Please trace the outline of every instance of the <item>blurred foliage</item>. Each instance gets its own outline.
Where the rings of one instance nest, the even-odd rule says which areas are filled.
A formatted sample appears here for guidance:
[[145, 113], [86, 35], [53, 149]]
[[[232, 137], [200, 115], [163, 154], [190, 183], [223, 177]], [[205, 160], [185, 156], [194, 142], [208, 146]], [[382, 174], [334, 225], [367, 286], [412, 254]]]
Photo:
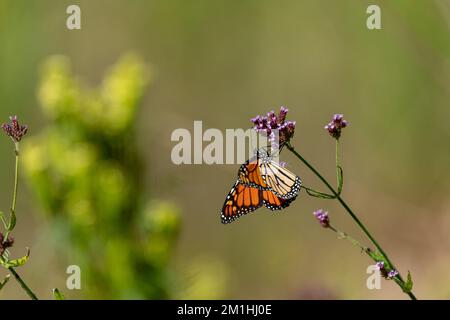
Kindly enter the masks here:
[[66, 231], [67, 243], [60, 244], [62, 249], [71, 251], [70, 262], [81, 266], [83, 285], [89, 298], [144, 298], [155, 299], [168, 298], [170, 294], [168, 265], [179, 230], [180, 220], [177, 208], [168, 203], [154, 201], [146, 205], [142, 205], [144, 198], [141, 178], [143, 167], [136, 146], [134, 132], [136, 113], [139, 102], [150, 79], [148, 69], [136, 55], [126, 55], [110, 69], [98, 91], [85, 88], [71, 73], [69, 62], [62, 56], [51, 57], [44, 65], [39, 93], [42, 109], [50, 120], [50, 124], [40, 136], [30, 139], [24, 147], [24, 163], [29, 180], [48, 216], [59, 227]]
[[183, 282], [177, 286], [177, 291], [173, 297], [177, 299], [186, 299], [190, 300], [203, 299], [207, 299], [211, 300], [224, 298], [224, 293], [228, 290], [230, 276], [229, 272], [225, 267], [222, 261], [211, 256], [202, 256], [195, 259], [187, 265], [186, 270], [183, 271]]

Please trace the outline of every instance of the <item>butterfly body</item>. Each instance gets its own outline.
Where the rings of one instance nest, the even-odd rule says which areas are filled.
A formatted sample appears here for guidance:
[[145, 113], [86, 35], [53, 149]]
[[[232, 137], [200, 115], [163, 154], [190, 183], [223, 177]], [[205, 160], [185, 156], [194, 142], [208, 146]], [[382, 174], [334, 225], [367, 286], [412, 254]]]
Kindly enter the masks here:
[[274, 161], [267, 153], [258, 151], [255, 157], [250, 159], [239, 168], [237, 180], [227, 196], [221, 212], [221, 219], [224, 224], [230, 223], [243, 215], [250, 213], [263, 206], [273, 211], [283, 209], [290, 205], [291, 202], [295, 200], [301, 188], [301, 179], [297, 176]]

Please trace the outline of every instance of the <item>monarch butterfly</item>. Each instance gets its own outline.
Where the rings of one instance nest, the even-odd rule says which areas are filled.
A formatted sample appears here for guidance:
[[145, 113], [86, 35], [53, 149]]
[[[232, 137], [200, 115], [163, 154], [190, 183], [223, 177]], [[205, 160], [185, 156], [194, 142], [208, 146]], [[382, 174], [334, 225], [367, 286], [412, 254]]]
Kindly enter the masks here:
[[301, 188], [301, 179], [290, 171], [276, 163], [266, 151], [260, 149], [256, 152], [256, 156], [250, 159], [239, 168], [237, 180], [227, 196], [221, 212], [221, 219], [224, 224], [230, 223], [241, 216], [254, 211], [264, 205], [272, 211], [286, 208], [291, 202], [295, 200]]

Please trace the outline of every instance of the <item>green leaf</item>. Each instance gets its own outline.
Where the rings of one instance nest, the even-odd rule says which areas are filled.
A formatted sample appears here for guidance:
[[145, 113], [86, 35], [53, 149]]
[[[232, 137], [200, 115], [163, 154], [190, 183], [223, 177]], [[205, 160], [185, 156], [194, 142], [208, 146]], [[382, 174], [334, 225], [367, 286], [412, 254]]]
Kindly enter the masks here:
[[53, 297], [54, 295], [55, 300], [65, 300], [65, 298], [63, 294], [58, 290], [60, 289], [55, 288], [51, 291], [53, 292]]
[[0, 283], [0, 290], [4, 287], [9, 280], [10, 279], [10, 275], [8, 275], [10, 274], [6, 275], [5, 279], [1, 282]]
[[22, 257], [18, 259], [10, 260], [7, 261], [3, 264], [6, 268], [13, 267], [13, 268], [23, 266], [27, 261], [29, 257], [30, 253], [30, 251], [28, 247], [27, 249], [27, 255]]
[[8, 226], [7, 227], [7, 231], [12, 231], [14, 228], [16, 224], [16, 215], [14, 210], [11, 210], [11, 215]]
[[408, 271], [407, 279], [404, 289], [405, 292], [410, 292], [412, 290], [413, 286], [413, 282], [412, 277], [410, 271]]
[[319, 198], [326, 199], [333, 199], [336, 197], [333, 195], [331, 195], [320, 192], [314, 190], [309, 188], [305, 188], [306, 191], [308, 195]]

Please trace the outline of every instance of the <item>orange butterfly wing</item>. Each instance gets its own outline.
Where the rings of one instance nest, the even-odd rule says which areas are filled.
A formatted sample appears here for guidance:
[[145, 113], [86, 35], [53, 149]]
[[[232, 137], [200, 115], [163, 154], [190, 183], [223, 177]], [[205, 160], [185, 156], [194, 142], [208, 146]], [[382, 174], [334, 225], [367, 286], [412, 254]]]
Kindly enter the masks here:
[[221, 212], [221, 219], [224, 224], [230, 223], [241, 216], [254, 211], [263, 205], [260, 189], [244, 185], [238, 181], [237, 181], [230, 191], [227, 196]]
[[227, 196], [221, 212], [221, 219], [222, 223], [227, 224], [232, 222], [243, 215], [254, 211], [264, 205], [269, 209], [273, 211], [283, 209], [289, 206], [291, 202], [297, 198], [284, 199], [277, 196], [270, 190], [261, 190], [257, 188], [244, 185], [238, 181], [237, 181]]
[[273, 211], [283, 209], [289, 206], [291, 202], [293, 202], [296, 198], [296, 196], [292, 197], [293, 198], [286, 199], [279, 197], [270, 190], [261, 190], [261, 194], [263, 202], [264, 205], [269, 209]]
[[260, 161], [256, 158], [252, 158], [240, 167], [238, 175], [238, 179], [242, 184], [261, 189], [269, 188], [261, 175], [260, 170]]
[[[254, 158], [250, 159], [240, 167], [238, 174], [238, 179], [227, 196], [221, 212], [221, 217], [222, 223], [227, 224], [232, 222], [241, 216], [254, 211], [263, 206], [273, 211], [283, 209], [289, 206], [291, 202], [295, 200], [300, 190], [301, 184], [301, 179], [288, 170], [281, 167], [277, 164], [273, 162], [266, 156], [261, 157], [258, 153]], [[263, 173], [260, 172], [263, 168]]]
[[262, 157], [256, 156], [245, 163], [239, 168], [238, 179], [242, 184], [257, 188], [261, 190], [270, 190], [275, 193], [278, 197], [285, 199], [295, 198], [298, 194], [301, 188], [301, 179], [293, 173], [272, 160], [269, 156]]

